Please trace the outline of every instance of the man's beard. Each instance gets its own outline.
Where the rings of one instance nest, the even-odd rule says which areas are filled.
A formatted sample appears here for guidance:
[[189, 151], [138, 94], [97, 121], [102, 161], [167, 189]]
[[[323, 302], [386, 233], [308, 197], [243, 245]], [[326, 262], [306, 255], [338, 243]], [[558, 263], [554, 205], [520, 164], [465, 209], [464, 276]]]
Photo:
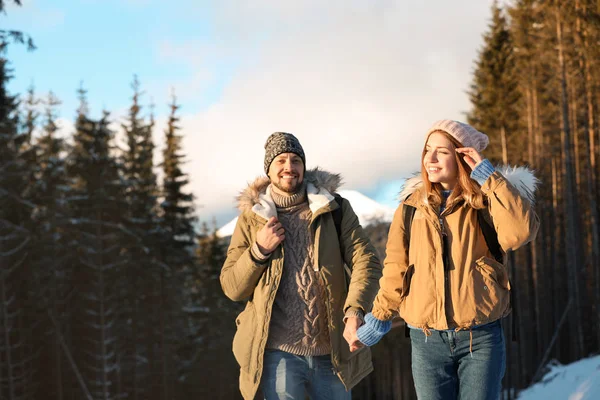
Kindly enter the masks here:
[[280, 185], [276, 182], [271, 182], [277, 189], [281, 191], [290, 195], [294, 195], [294, 194], [298, 193], [303, 186], [303, 182], [297, 182], [293, 187], [289, 188], [285, 188]]

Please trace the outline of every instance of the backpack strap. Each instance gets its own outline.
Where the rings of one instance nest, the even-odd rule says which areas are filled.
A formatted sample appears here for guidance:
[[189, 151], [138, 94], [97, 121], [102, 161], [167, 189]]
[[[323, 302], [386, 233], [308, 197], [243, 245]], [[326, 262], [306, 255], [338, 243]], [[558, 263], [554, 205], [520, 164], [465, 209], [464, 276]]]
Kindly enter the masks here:
[[[410, 245], [410, 240], [412, 223], [416, 209], [414, 206], [404, 204], [402, 212], [403, 221], [404, 225], [404, 245], [408, 252]], [[410, 329], [405, 321], [405, 337], [410, 337]]]
[[342, 207], [343, 199], [339, 194], [335, 193], [333, 195], [335, 200], [338, 205], [338, 208], [332, 211], [332, 218], [333, 218], [338, 237], [338, 240], [340, 244], [341, 242], [341, 227], [343, 215]]
[[[332, 211], [332, 216], [335, 226], [338, 238], [338, 241], [341, 255], [343, 261], [344, 257], [342, 248], [341, 229], [342, 220], [343, 216], [343, 211], [342, 207], [343, 199], [339, 194], [335, 193], [333, 195], [335, 200], [339, 207]], [[348, 289], [350, 283], [352, 272], [346, 263], [344, 261], [344, 269], [346, 276], [346, 284]]]
[[410, 241], [412, 222], [416, 209], [414, 206], [410, 206], [405, 204], [403, 207], [403, 212], [404, 232], [404, 246], [408, 249], [410, 245]]
[[478, 222], [484, 236], [487, 245], [495, 260], [502, 264], [504, 259], [503, 252], [498, 240], [497, 233], [489, 217], [488, 209], [477, 209]]

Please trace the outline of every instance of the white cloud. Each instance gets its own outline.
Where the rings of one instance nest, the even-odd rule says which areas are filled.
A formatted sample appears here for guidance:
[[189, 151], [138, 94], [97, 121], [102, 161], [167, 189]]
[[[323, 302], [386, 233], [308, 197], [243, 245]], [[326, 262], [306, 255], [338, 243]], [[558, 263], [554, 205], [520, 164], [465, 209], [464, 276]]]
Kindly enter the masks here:
[[[286, 2], [266, 1], [242, 2], [227, 0], [219, 2], [214, 15], [214, 46], [197, 53], [193, 61], [200, 71], [207, 67], [197, 62], [205, 55], [209, 60], [220, 47], [239, 64], [218, 101], [195, 115], [182, 116], [186, 153], [190, 161], [186, 168], [192, 179], [192, 188], [203, 207], [198, 214], [205, 219], [231, 208], [235, 194], [262, 171], [263, 143], [272, 131], [290, 131], [299, 138], [306, 152], [308, 167], [319, 166], [343, 174], [347, 188], [359, 189], [385, 179], [395, 179], [405, 176], [418, 167], [424, 132], [433, 121], [442, 118], [464, 119], [462, 113], [470, 108], [465, 92], [470, 81], [473, 61], [489, 18], [491, 1], [464, 0], [459, 8], [454, 2], [436, 1], [417, 2], [380, 0], [376, 1], [349, 0]], [[169, 50], [165, 52], [171, 57], [177, 57], [178, 51]]]
[[65, 20], [65, 12], [58, 9], [42, 8], [38, 3], [38, 1], [30, 0], [22, 0], [20, 6], [11, 1], [6, 2], [6, 12], [11, 18], [11, 24], [14, 24], [15, 29], [22, 30], [24, 26], [34, 27], [43, 31], [47, 31], [62, 26]]

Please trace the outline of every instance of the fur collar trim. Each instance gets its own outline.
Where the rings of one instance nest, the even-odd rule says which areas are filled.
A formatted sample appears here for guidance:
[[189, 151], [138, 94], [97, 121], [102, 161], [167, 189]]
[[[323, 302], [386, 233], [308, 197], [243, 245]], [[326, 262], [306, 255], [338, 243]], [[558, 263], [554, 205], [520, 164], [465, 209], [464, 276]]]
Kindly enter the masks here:
[[[270, 181], [268, 177], [262, 176], [249, 183], [247, 187], [237, 196], [238, 208], [241, 212], [248, 211], [252, 211], [263, 218], [268, 219], [277, 215], [275, 204], [272, 199]], [[326, 206], [335, 199], [331, 193], [335, 193], [342, 184], [342, 180], [341, 175], [331, 173], [317, 168], [305, 171], [305, 180], [307, 183], [307, 197], [309, 202], [309, 206], [313, 214], [321, 208]]]
[[[533, 171], [527, 167], [496, 166], [496, 171], [500, 172], [512, 185], [516, 187], [521, 195], [529, 200], [532, 204], [535, 203], [535, 192], [540, 182], [538, 178], [536, 178]], [[400, 202], [404, 201], [407, 197], [422, 187], [422, 179], [420, 173], [415, 173], [412, 178], [407, 179], [402, 187], [398, 198]]]

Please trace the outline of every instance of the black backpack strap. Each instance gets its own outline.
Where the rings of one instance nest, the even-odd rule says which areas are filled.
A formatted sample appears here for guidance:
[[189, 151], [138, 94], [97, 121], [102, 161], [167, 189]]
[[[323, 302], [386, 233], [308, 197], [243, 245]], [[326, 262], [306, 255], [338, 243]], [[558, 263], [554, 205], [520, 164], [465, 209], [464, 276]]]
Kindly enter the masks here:
[[402, 211], [403, 216], [404, 228], [405, 232], [404, 237], [404, 246], [408, 249], [410, 245], [410, 239], [412, 222], [416, 209], [414, 206], [410, 206], [405, 204]]
[[[343, 199], [339, 194], [335, 193], [333, 195], [335, 200], [339, 207], [332, 211], [332, 216], [335, 226], [338, 238], [339, 247], [342, 259], [344, 260], [344, 256], [342, 248], [341, 229], [343, 215], [343, 211], [342, 207]], [[346, 283], [348, 288], [350, 284], [351, 276], [351, 271], [344, 261], [344, 266], [345, 273], [347, 277]]]
[[477, 209], [478, 222], [484, 236], [487, 245], [495, 260], [502, 264], [504, 259], [503, 252], [498, 240], [497, 233], [492, 223], [488, 218], [489, 214], [486, 209]]
[[343, 215], [342, 207], [343, 199], [339, 194], [335, 193], [333, 195], [335, 200], [339, 207], [332, 211], [332, 218], [333, 218], [338, 237], [338, 240], [341, 245], [341, 227]]
[[[416, 209], [415, 207], [404, 204], [403, 207], [402, 214], [404, 225], [404, 244], [406, 249], [408, 250], [410, 246], [410, 240], [412, 223]], [[410, 329], [405, 321], [405, 337], [410, 337]]]

